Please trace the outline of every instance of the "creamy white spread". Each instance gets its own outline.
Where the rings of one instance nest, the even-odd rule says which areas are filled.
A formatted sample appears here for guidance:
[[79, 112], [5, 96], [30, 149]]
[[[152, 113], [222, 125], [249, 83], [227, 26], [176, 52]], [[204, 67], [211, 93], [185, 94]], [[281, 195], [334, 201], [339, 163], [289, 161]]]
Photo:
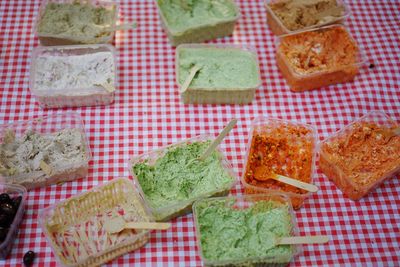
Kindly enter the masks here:
[[[49, 168], [55, 174], [60, 171], [64, 171], [67, 166], [86, 164], [87, 158], [84, 135], [79, 129], [65, 129], [58, 132], [47, 134], [38, 133], [30, 130], [26, 132], [19, 138], [16, 137], [14, 131], [8, 130], [3, 138], [3, 142], [0, 146], [0, 174], [7, 177], [12, 180], [11, 182], [17, 182], [19, 175], [42, 171], [47, 172], [43, 168], [43, 164]], [[32, 175], [32, 179], [37, 178]]]
[[113, 54], [110, 52], [98, 52], [94, 53], [79, 55], [54, 55], [44, 54], [39, 56], [34, 67], [35, 69], [34, 90], [72, 90], [77, 93], [82, 89], [105, 84], [108, 85], [114, 86], [114, 79], [115, 75], [114, 70], [114, 64]]

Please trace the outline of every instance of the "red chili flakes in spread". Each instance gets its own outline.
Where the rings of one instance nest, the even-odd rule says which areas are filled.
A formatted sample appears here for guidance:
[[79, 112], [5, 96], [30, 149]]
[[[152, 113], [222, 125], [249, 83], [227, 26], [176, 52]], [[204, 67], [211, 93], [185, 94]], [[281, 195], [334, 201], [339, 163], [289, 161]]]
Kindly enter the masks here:
[[282, 183], [273, 179], [269, 179], [270, 174], [277, 174], [282, 175], [305, 182], [310, 183], [311, 181], [313, 158], [314, 140], [313, 131], [303, 126], [287, 124], [282, 124], [275, 127], [264, 126], [265, 129], [254, 131], [251, 143], [251, 146], [248, 157], [245, 175], [245, 181], [249, 184], [253, 186], [302, 194], [306, 193], [307, 191]]
[[[400, 168], [400, 136], [394, 133], [395, 127], [386, 127], [368, 122], [359, 122], [354, 124], [347, 133], [322, 144], [321, 149], [321, 153], [331, 165], [334, 165], [343, 172], [345, 177], [361, 187], [365, 187], [372, 186], [377, 181]], [[341, 190], [346, 191], [346, 189]]]

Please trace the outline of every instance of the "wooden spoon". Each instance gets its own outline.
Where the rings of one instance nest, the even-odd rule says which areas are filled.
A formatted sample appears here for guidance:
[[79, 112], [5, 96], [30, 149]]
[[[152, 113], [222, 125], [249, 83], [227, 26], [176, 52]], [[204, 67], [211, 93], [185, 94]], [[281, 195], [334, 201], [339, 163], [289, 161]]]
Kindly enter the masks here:
[[123, 230], [126, 229], [147, 229], [164, 230], [168, 229], [171, 227], [171, 223], [165, 223], [143, 222], [125, 222], [125, 220], [121, 217], [115, 217], [105, 222], [104, 227], [106, 231], [107, 232], [111, 234], [118, 233]]
[[315, 236], [300, 236], [288, 237], [284, 237], [276, 238], [275, 243], [278, 245], [283, 245], [302, 244], [321, 244], [326, 243], [330, 240], [328, 236], [321, 235], [317, 235]]
[[196, 74], [201, 68], [200, 66], [196, 65], [194, 65], [191, 69], [189, 73], [189, 74], [184, 82], [181, 86], [180, 89], [180, 93], [184, 93], [188, 88], [193, 79]]
[[198, 159], [199, 160], [203, 160], [207, 158], [215, 149], [222, 141], [225, 136], [229, 133], [236, 124], [237, 123], [237, 119], [232, 119], [228, 124], [217, 137], [209, 146], [205, 151]]
[[136, 22], [132, 22], [134, 23], [125, 23], [121, 24], [111, 27], [107, 27], [103, 29], [103, 31], [108, 32], [110, 32], [122, 30], [128, 30], [135, 29], [137, 26]]
[[270, 172], [266, 166], [260, 166], [255, 170], [254, 175], [256, 180], [263, 181], [270, 179], [273, 179], [281, 182], [287, 184], [291, 185], [298, 188], [303, 189], [310, 192], [316, 192], [320, 189], [318, 187], [312, 184], [306, 183], [289, 177], [273, 173]]

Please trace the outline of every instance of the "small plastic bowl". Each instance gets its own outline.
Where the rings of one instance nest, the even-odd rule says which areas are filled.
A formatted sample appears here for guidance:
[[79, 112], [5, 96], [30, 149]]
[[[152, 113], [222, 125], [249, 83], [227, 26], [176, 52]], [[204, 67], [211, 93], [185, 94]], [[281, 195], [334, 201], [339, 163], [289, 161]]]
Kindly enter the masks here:
[[327, 22], [314, 25], [296, 30], [289, 30], [275, 14], [272, 10], [269, 5], [273, 3], [277, 3], [283, 1], [281, 0], [265, 0], [265, 5], [267, 13], [267, 23], [273, 33], [278, 36], [286, 34], [291, 34], [300, 31], [302, 31], [316, 28], [333, 24], [340, 24], [344, 22], [346, 18], [350, 15], [350, 12], [347, 6], [344, 2], [345, 1], [337, 0], [338, 4], [344, 7], [344, 11], [345, 10], [343, 15], [332, 20]]
[[179, 44], [188, 43], [201, 43], [205, 41], [227, 36], [232, 34], [236, 23], [240, 17], [240, 11], [234, 1], [229, 0], [236, 10], [236, 14], [237, 14], [234, 18], [221, 20], [218, 22], [207, 23], [203, 23], [200, 25], [189, 28], [181, 32], [176, 31], [171, 28], [159, 4], [159, 0], [155, 0], [159, 15], [162, 28], [166, 31], [169, 40], [172, 46], [178, 46]]
[[[125, 230], [117, 234], [108, 234], [100, 222], [115, 216], [123, 216], [125, 220], [144, 222], [154, 221], [151, 214], [145, 203], [138, 193], [131, 180], [123, 178], [119, 178], [110, 182], [97, 186], [86, 192], [57, 203], [42, 210], [39, 216], [39, 221], [47, 240], [50, 245], [59, 265], [64, 266], [99, 266], [126, 253], [133, 251], [143, 246], [148, 241], [150, 234], [150, 230]], [[83, 249], [86, 253], [82, 254]]]
[[42, 171], [37, 171], [10, 176], [5, 176], [0, 174], [0, 178], [3, 182], [24, 185], [28, 190], [34, 188], [47, 186], [53, 184], [70, 181], [87, 176], [89, 166], [89, 162], [91, 158], [91, 152], [87, 138], [85, 134], [85, 130], [82, 119], [77, 113], [67, 112], [68, 113], [57, 114], [33, 119], [26, 121], [15, 122], [10, 124], [0, 125], [0, 142], [2, 143], [8, 130], [13, 130], [17, 139], [22, 137], [26, 131], [32, 130], [37, 133], [46, 134], [51, 134], [66, 129], [78, 129], [82, 134], [83, 146], [85, 147], [86, 159], [78, 165], [76, 164], [62, 166], [62, 169], [56, 171], [50, 176], [46, 175], [44, 179], [37, 179], [43, 176], [44, 172]]
[[[276, 59], [278, 67], [286, 80], [292, 91], [298, 92], [315, 89], [330, 85], [352, 81], [357, 74], [358, 74], [361, 67], [365, 61], [362, 52], [355, 41], [343, 25], [331, 25], [325, 27], [298, 32], [292, 34], [284, 35], [279, 37], [276, 46]], [[312, 32], [320, 32], [333, 30], [335, 28], [340, 29], [356, 47], [356, 58], [353, 64], [347, 65], [344, 64], [330, 70], [319, 70], [314, 72], [304, 73], [300, 73], [293, 68], [289, 62], [288, 58], [281, 51], [281, 45], [294, 36], [298, 36], [305, 35]], [[311, 48], [304, 47], [304, 49], [314, 49], [314, 47], [309, 47]], [[335, 45], [338, 43], [329, 43]]]
[[[386, 180], [400, 171], [400, 155], [398, 161], [398, 165], [393, 168], [380, 171], [381, 175], [375, 176], [373, 181], [369, 183], [363, 184], [356, 183], [343, 169], [338, 163], [331, 158], [332, 154], [326, 150], [325, 146], [329, 146], [346, 138], [352, 133], [355, 125], [366, 123], [373, 123], [381, 127], [389, 128], [400, 127], [397, 123], [384, 113], [379, 111], [373, 111], [354, 121], [342, 129], [331, 135], [321, 142], [318, 147], [319, 155], [319, 167], [326, 176], [348, 197], [353, 200], [358, 200], [368, 194]], [[351, 159], [349, 158], [343, 158], [346, 164], [350, 163]], [[397, 147], [397, 154], [400, 151], [399, 146]], [[396, 152], [394, 149], [394, 155]]]
[[261, 83], [259, 64], [257, 53], [255, 48], [249, 46], [241, 45], [208, 44], [184, 44], [178, 46], [176, 50], [175, 68], [176, 76], [176, 81], [179, 86], [181, 86], [180, 81], [180, 74], [179, 70], [180, 64], [180, 52], [184, 49], [188, 50], [205, 49], [225, 50], [228, 49], [236, 50], [239, 52], [247, 52], [251, 54], [257, 67], [258, 81], [257, 85], [249, 85], [248, 88], [200, 88], [190, 87], [181, 95], [182, 101], [186, 104], [248, 104], [253, 100], [256, 89], [260, 87]]
[[303, 204], [303, 202], [312, 194], [309, 192], [302, 193], [289, 192], [274, 188], [269, 188], [261, 187], [249, 184], [250, 183], [246, 181], [247, 167], [249, 163], [249, 156], [251, 151], [252, 141], [254, 136], [259, 133], [265, 133], [269, 129], [285, 127], [289, 125], [306, 129], [310, 132], [305, 136], [297, 137], [291, 142], [295, 142], [297, 140], [303, 140], [311, 142], [312, 148], [312, 155], [310, 172], [309, 177], [311, 178], [307, 182], [311, 184], [313, 183], [313, 178], [315, 171], [315, 165], [317, 140], [317, 136], [316, 129], [312, 126], [298, 122], [294, 122], [278, 119], [273, 118], [257, 117], [252, 121], [246, 152], [245, 163], [242, 178], [241, 176], [241, 181], [244, 186], [246, 194], [259, 194], [264, 193], [269, 194], [274, 193], [278, 193], [287, 195], [291, 200], [294, 209], [299, 209]]
[[20, 224], [23, 218], [24, 213], [25, 209], [25, 205], [27, 194], [27, 190], [23, 186], [17, 185], [8, 184], [0, 183], [0, 194], [5, 193], [9, 194], [11, 198], [22, 196], [21, 201], [13, 221], [10, 226], [6, 237], [4, 241], [0, 243], [0, 259], [6, 259], [8, 255], [11, 250], [13, 243], [17, 236]]
[[211, 204], [214, 202], [224, 202], [226, 206], [231, 207], [236, 210], [241, 210], [249, 208], [258, 202], [263, 201], [271, 201], [275, 202], [279, 205], [286, 206], [290, 217], [290, 224], [292, 225], [291, 232], [291, 236], [299, 236], [299, 230], [296, 221], [296, 217], [293, 211], [290, 199], [285, 195], [277, 193], [271, 193], [269, 194], [260, 194], [240, 196], [234, 196], [211, 198], [199, 200], [193, 204], [193, 208], [194, 220], [196, 229], [197, 243], [201, 258], [205, 266], [285, 266], [290, 262], [294, 260], [298, 255], [302, 253], [302, 245], [292, 245], [292, 254], [290, 259], [286, 258], [270, 257], [264, 257], [254, 258], [250, 257], [241, 259], [223, 260], [211, 260], [206, 258], [203, 253], [202, 242], [199, 220], [199, 206], [207, 204]]
[[162, 207], [154, 208], [151, 205], [142, 189], [138, 179], [133, 171], [133, 166], [138, 163], [147, 162], [150, 164], [154, 163], [159, 158], [163, 157], [170, 148], [177, 147], [196, 142], [203, 142], [215, 139], [210, 135], [202, 135], [187, 139], [180, 142], [169, 145], [134, 157], [130, 160], [128, 165], [135, 184], [143, 198], [144, 198], [153, 215], [157, 221], [166, 221], [186, 214], [191, 212], [193, 202], [199, 199], [215, 196], [223, 196], [228, 195], [231, 189], [238, 180], [238, 176], [232, 171], [233, 168], [219, 148], [216, 149], [219, 153], [221, 164], [226, 171], [232, 178], [232, 182], [227, 186], [211, 192], [208, 192], [203, 195], [183, 201], [179, 201]]
[[33, 50], [32, 55], [30, 69], [30, 77], [29, 86], [32, 93], [36, 98], [42, 107], [47, 108], [74, 107], [84, 106], [107, 105], [113, 103], [114, 99], [115, 91], [110, 92], [101, 86], [94, 86], [83, 88], [66, 87], [65, 89], [52, 90], [36, 88], [35, 85], [37, 60], [41, 56], [73, 56], [91, 54], [102, 52], [107, 52], [111, 53], [113, 59], [114, 87], [117, 88], [117, 67], [116, 52], [113, 46], [106, 44], [101, 44], [97, 45], [88, 45], [66, 46], [37, 47]]
[[[36, 16], [34, 27], [35, 34], [39, 39], [41, 45], [46, 46], [65, 45], [86, 44], [90, 44], [111, 43], [113, 40], [116, 32], [111, 30], [109, 34], [102, 37], [92, 38], [84, 38], [70, 35], [66, 34], [46, 34], [38, 32], [38, 26], [43, 15], [45, 11], [47, 4], [52, 3], [58, 3], [71, 4], [76, 2], [76, 0], [42, 0], [37, 17]], [[113, 19], [111, 25], [108, 27], [115, 27], [118, 19], [119, 4], [112, 1], [102, 1], [92, 0], [87, 2], [96, 7], [102, 7], [109, 10], [113, 10]]]

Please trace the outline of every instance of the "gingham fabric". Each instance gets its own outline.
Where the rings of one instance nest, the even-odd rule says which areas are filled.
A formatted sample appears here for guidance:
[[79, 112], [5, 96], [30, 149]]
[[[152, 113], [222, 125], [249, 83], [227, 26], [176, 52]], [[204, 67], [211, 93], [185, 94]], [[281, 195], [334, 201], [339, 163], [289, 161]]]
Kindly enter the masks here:
[[[292, 93], [277, 68], [274, 53], [275, 38], [266, 25], [266, 15], [263, 1], [238, 1], [242, 16], [236, 26], [233, 36], [216, 40], [210, 43], [236, 43], [254, 46], [258, 52], [263, 83], [251, 105], [182, 105], [175, 80], [174, 62], [175, 49], [169, 45], [166, 35], [161, 29], [155, 4], [150, 0], [121, 1], [121, 21], [138, 21], [138, 29], [127, 32], [118, 32], [114, 43], [119, 55], [119, 85], [115, 103], [110, 106], [55, 109], [43, 110], [29, 91], [29, 69], [31, 50], [40, 43], [31, 30], [41, 1], [17, 0], [1, 0], [0, 5], [0, 86], [0, 124], [8, 123], [40, 116], [71, 111], [79, 113], [83, 118], [93, 156], [88, 177], [72, 182], [29, 191], [25, 215], [17, 238], [8, 259], [0, 262], [4, 266], [17, 266], [21, 264], [24, 253], [30, 249], [37, 253], [36, 266], [56, 266], [55, 259], [38, 223], [38, 213], [43, 208], [117, 177], [130, 177], [127, 160], [134, 155], [193, 136], [206, 133], [217, 134], [231, 118], [238, 118], [238, 124], [221, 145], [238, 175], [242, 175], [250, 125], [254, 117], [264, 115], [309, 123], [317, 127], [320, 140], [371, 110], [382, 110], [400, 123], [400, 56], [399, 40], [400, 2], [395, 0], [346, 1], [352, 13], [346, 22], [351, 33], [365, 52], [366, 66], [353, 82], [302, 93]], [[357, 202], [348, 199], [318, 170], [315, 176], [315, 184], [320, 187], [320, 191], [312, 195], [296, 215], [301, 234], [319, 234], [328, 235], [332, 238], [328, 244], [304, 246], [304, 251], [290, 266], [400, 266], [400, 210], [399, 206], [400, 184], [398, 177], [393, 177], [368, 196]], [[150, 242], [141, 249], [130, 253], [112, 261], [109, 265], [132, 266], [203, 266], [197, 249], [195, 230], [192, 216], [188, 215], [172, 220], [171, 230], [153, 233]], [[243, 187], [238, 183], [230, 194], [242, 194]], [[374, 64], [375, 68], [368, 68], [368, 64]]]

